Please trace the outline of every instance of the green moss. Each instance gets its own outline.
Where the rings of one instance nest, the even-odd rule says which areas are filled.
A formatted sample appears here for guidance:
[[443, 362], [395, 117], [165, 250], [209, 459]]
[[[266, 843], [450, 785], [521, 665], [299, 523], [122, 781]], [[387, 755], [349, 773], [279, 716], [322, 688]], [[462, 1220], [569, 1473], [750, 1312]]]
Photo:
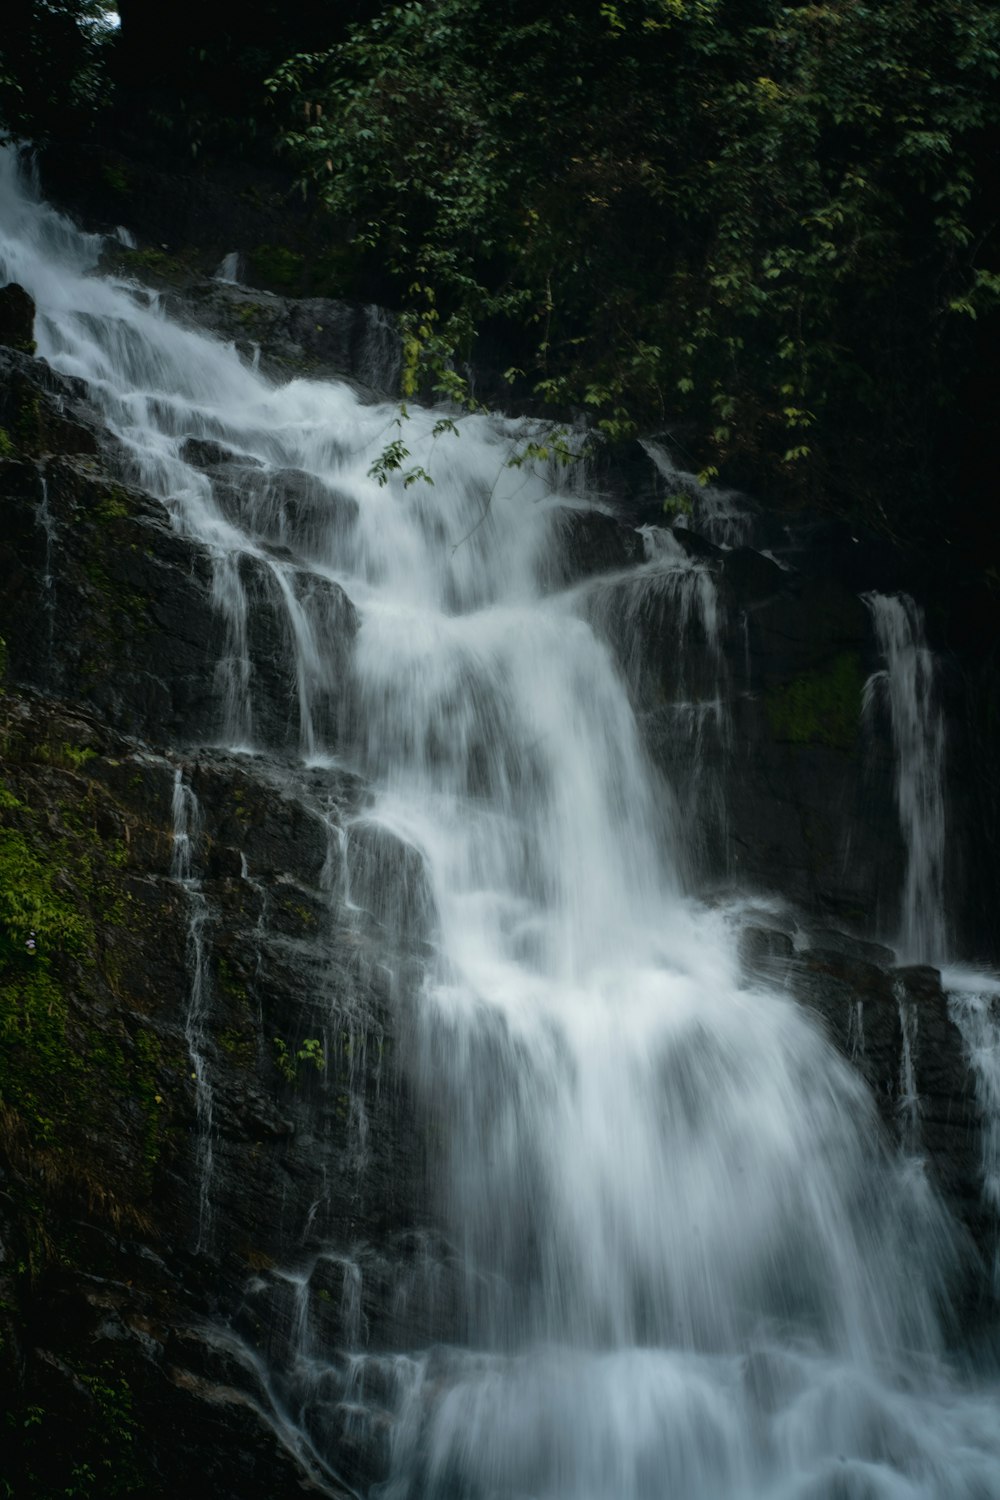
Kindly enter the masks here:
[[141, 249], [124, 249], [118, 252], [118, 256], [125, 269], [134, 271], [138, 275], [145, 273], [164, 278], [178, 278], [188, 274], [188, 269], [183, 260], [154, 247]]
[[[108, 844], [92, 824], [94, 787], [54, 825], [51, 808], [39, 814], [0, 782], [0, 1138], [14, 1159], [27, 1160], [52, 1186], [68, 1182], [115, 1217], [139, 1211], [118, 1182], [106, 1179], [89, 1143], [107, 1134], [110, 1095], [137, 1101], [141, 1112], [146, 1178], [140, 1165], [136, 1187], [151, 1187], [148, 1170], [156, 1158], [161, 1111], [156, 1082], [157, 1052], [142, 1038], [132, 1046], [123, 1027], [107, 1024], [105, 1004], [98, 991], [98, 929], [122, 924], [121, 892], [116, 880], [119, 844]], [[75, 756], [89, 760], [90, 752], [76, 751]]]
[[245, 987], [234, 973], [230, 964], [225, 957], [220, 956], [217, 962], [215, 975], [216, 985], [219, 991], [231, 1000], [242, 1006], [249, 1005], [249, 997]]
[[14, 424], [13, 440], [15, 448], [29, 454], [34, 454], [44, 446], [42, 439], [42, 395], [35, 391], [20, 402]]
[[15, 446], [9, 434], [5, 428], [0, 427], [0, 459], [12, 458], [16, 451]]
[[155, 1166], [161, 1150], [161, 1131], [165, 1099], [160, 1091], [159, 1078], [163, 1065], [159, 1038], [151, 1031], [145, 1028], [140, 1030], [135, 1039], [135, 1049], [138, 1065], [137, 1069], [136, 1092], [143, 1107], [145, 1120], [144, 1137], [144, 1162], [149, 1175]]
[[111, 490], [101, 498], [95, 508], [95, 514], [101, 521], [110, 521], [127, 517], [131, 514], [124, 491], [116, 488]]
[[253, 249], [249, 255], [250, 266], [255, 279], [286, 291], [298, 289], [302, 285], [305, 269], [305, 257], [282, 246], [264, 244]]
[[[93, 625], [94, 632], [102, 636], [106, 642], [116, 643], [119, 636], [110, 619], [111, 611], [125, 615], [134, 631], [145, 633], [151, 628], [147, 599], [134, 591], [118, 587], [109, 576], [103, 563], [99, 558], [91, 557], [84, 562], [83, 570], [92, 587], [106, 603], [107, 609]], [[102, 661], [93, 663], [97, 676], [106, 668], [106, 663]]]
[[858, 653], [845, 651], [825, 669], [802, 674], [788, 683], [770, 690], [765, 701], [771, 731], [777, 739], [800, 745], [814, 743], [849, 752], [854, 747], [859, 727], [864, 678]]
[[220, 1048], [225, 1051], [235, 1065], [245, 1070], [253, 1068], [256, 1061], [256, 1047], [254, 1039], [235, 1029], [227, 1029], [218, 1034], [217, 1041]]
[[106, 185], [113, 191], [117, 193], [127, 193], [129, 186], [127, 174], [121, 167], [110, 164], [104, 164], [101, 168], [101, 175]]

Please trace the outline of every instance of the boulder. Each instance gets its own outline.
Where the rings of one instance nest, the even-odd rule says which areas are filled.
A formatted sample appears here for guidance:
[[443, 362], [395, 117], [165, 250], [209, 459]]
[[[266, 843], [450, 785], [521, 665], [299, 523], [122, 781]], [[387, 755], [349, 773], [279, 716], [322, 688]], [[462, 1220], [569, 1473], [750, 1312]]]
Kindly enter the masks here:
[[34, 353], [34, 328], [35, 306], [33, 299], [19, 283], [12, 282], [0, 288], [0, 344], [30, 355]]

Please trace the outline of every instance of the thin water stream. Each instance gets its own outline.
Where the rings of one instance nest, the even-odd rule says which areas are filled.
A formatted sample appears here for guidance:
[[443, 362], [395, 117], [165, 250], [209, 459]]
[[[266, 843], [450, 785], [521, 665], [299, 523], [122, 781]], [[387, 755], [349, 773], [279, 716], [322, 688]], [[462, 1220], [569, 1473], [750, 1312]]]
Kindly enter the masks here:
[[[173, 324], [126, 285], [90, 275], [101, 245], [42, 205], [6, 154], [0, 160], [0, 279], [19, 279], [38, 302], [38, 352], [60, 370], [84, 378], [143, 486], [164, 500], [178, 529], [207, 548], [229, 641], [219, 666], [220, 714], [203, 728], [206, 742], [262, 750], [246, 577], [269, 574], [286, 623], [284, 650], [299, 709], [290, 744], [267, 746], [321, 765], [346, 758], [370, 780], [377, 797], [366, 817], [404, 839], [423, 859], [436, 915], [406, 1070], [440, 1124], [436, 1214], [461, 1269], [462, 1338], [368, 1352], [360, 1317], [353, 1349], [319, 1346], [305, 1314], [308, 1275], [290, 1245], [287, 1281], [302, 1333], [287, 1364], [266, 1374], [280, 1419], [336, 1472], [343, 1436], [378, 1424], [392, 1432], [384, 1468], [371, 1492], [389, 1500], [940, 1500], [982, 1500], [1000, 1494], [1000, 1435], [996, 1389], [948, 1360], [945, 1331], [953, 1244], [950, 1222], [882, 1139], [867, 1089], [787, 994], [742, 983], [730, 926], [685, 893], [683, 873], [696, 832], [647, 762], [624, 679], [580, 592], [557, 589], [563, 506], [588, 507], [585, 473], [507, 467], [524, 427], [496, 416], [463, 418], [460, 438], [433, 436], [434, 413], [414, 411], [405, 438], [435, 484], [378, 486], [367, 471], [393, 430], [394, 409], [361, 404], [347, 386], [298, 380], [277, 388], [243, 365], [233, 348]], [[266, 505], [267, 485], [224, 497], [180, 452], [187, 438], [211, 438], [254, 460], [266, 477], [296, 469], [310, 478], [310, 504], [298, 518]], [[358, 638], [346, 664], [330, 599], [342, 588], [359, 612]], [[351, 700], [349, 737], [329, 738], [326, 699]], [[355, 1263], [337, 1258], [347, 1309], [360, 1304]], [[638, 573], [640, 588], [677, 563], [654, 555]], [[192, 1002], [192, 1057], [205, 1013]]]

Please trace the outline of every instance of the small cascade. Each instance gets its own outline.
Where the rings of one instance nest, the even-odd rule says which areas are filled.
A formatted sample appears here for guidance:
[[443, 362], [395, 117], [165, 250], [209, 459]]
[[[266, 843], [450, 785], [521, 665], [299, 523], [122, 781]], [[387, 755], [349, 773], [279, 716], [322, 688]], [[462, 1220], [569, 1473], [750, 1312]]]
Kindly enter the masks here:
[[[595, 579], [583, 589], [589, 615], [598, 630], [612, 642], [646, 722], [646, 739], [655, 746], [679, 805], [686, 810], [687, 856], [694, 871], [719, 868], [726, 845], [725, 769], [732, 742], [728, 676], [724, 647], [727, 622], [711, 565], [689, 553], [681, 540], [668, 528], [641, 527], [646, 563], [624, 574]], [[649, 663], [658, 664], [654, 679]]]
[[225, 255], [213, 274], [213, 279], [222, 283], [231, 284], [238, 284], [242, 277], [242, 258], [238, 252], [234, 251]]
[[896, 755], [896, 800], [906, 857], [898, 949], [907, 962], [940, 962], [948, 953], [944, 882], [946, 824], [944, 782], [946, 737], [943, 716], [937, 691], [935, 659], [925, 640], [922, 612], [909, 595], [886, 596], [872, 592], [864, 597], [872, 615], [877, 644], [887, 665], [866, 683], [864, 701], [866, 714], [879, 704], [887, 708]]
[[754, 518], [745, 498], [737, 492], [702, 484], [694, 474], [677, 468], [669, 451], [663, 444], [650, 440], [642, 440], [642, 446], [665, 482], [668, 492], [666, 505], [675, 511], [675, 525], [683, 528], [689, 525], [717, 546], [725, 549], [753, 545]]
[[197, 1125], [198, 1224], [195, 1251], [204, 1253], [210, 1246], [212, 1229], [213, 1121], [213, 1094], [207, 1054], [207, 1023], [210, 1000], [210, 989], [207, 967], [206, 929], [209, 919], [208, 903], [195, 872], [194, 856], [201, 822], [197, 798], [184, 778], [183, 769], [178, 766], [175, 773], [172, 798], [173, 840], [171, 876], [184, 891], [188, 905], [186, 954], [189, 988], [185, 1019], [185, 1033], [195, 1086]]
[[900, 1063], [896, 1108], [901, 1147], [908, 1157], [913, 1158], [921, 1155], [920, 1112], [921, 1108], [915, 1070], [915, 1056], [918, 1026], [917, 1006], [908, 998], [902, 985], [897, 982], [895, 989], [901, 1034]]
[[994, 1222], [994, 1248], [992, 1270], [993, 1295], [1000, 1300], [1000, 978], [963, 969], [947, 969], [941, 978], [948, 994], [950, 1015], [961, 1032], [975, 1083], [976, 1100], [981, 1120], [982, 1140], [982, 1201]]
[[364, 308], [364, 329], [361, 348], [357, 363], [358, 379], [374, 390], [392, 396], [399, 388], [402, 354], [402, 346], [398, 325], [385, 309], [373, 304]]
[[57, 537], [56, 523], [50, 509], [47, 477], [41, 473], [39, 479], [41, 498], [36, 511], [36, 521], [45, 538], [44, 568], [42, 580], [42, 603], [46, 624], [47, 650], [47, 665], [50, 673], [56, 673], [58, 669], [55, 647], [56, 615], [56, 593], [53, 563]]

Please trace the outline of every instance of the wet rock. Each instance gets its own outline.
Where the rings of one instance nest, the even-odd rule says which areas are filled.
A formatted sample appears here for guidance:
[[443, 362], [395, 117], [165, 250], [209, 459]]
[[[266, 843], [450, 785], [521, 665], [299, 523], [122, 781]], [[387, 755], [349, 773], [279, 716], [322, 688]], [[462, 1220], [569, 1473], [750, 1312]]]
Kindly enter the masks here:
[[986, 1254], [993, 1231], [984, 1214], [981, 1191], [983, 1120], [977, 1106], [969, 1062], [960, 1032], [950, 1017], [938, 970], [927, 967], [898, 968], [869, 960], [874, 945], [859, 942], [854, 953], [847, 935], [837, 934], [836, 948], [815, 947], [796, 954], [788, 963], [786, 981], [796, 998], [818, 1013], [831, 1040], [868, 1082], [889, 1136], [907, 1145], [907, 1133], [915, 1124], [918, 1150], [924, 1155], [936, 1186], [974, 1243]]
[[97, 454], [100, 429], [94, 413], [87, 403], [83, 382], [69, 379], [54, 372], [42, 361], [11, 348], [0, 348], [0, 428], [5, 436], [0, 441], [0, 459], [36, 459], [51, 454]]
[[359, 819], [350, 826], [346, 855], [351, 899], [370, 919], [404, 949], [429, 939], [434, 925], [434, 905], [422, 858], [418, 850], [385, 827]]
[[244, 454], [239, 454], [225, 445], [210, 439], [188, 438], [180, 447], [180, 457], [186, 462], [199, 469], [210, 469], [220, 465], [236, 463], [242, 467], [261, 467], [259, 460]]
[[769, 927], [747, 926], [741, 929], [739, 941], [739, 953], [741, 964], [745, 972], [752, 977], [772, 980], [785, 974], [794, 951], [792, 938], [786, 932]]
[[641, 537], [635, 530], [611, 514], [596, 510], [586, 510], [564, 507], [559, 514], [563, 550], [560, 559], [560, 570], [565, 569], [564, 578], [569, 583], [600, 573], [620, 569], [641, 561], [644, 555]]
[[314, 555], [327, 556], [339, 537], [346, 537], [357, 515], [357, 501], [313, 476], [295, 469], [255, 470], [236, 463], [212, 470], [213, 492], [224, 512], [237, 524], [271, 543], [294, 547], [295, 553], [310, 552]]
[[0, 544], [3, 601], [0, 629], [7, 643], [9, 679], [91, 706], [114, 728], [156, 739], [166, 734], [182, 739], [204, 734], [216, 717], [215, 666], [222, 643], [221, 623], [211, 600], [211, 564], [202, 549], [178, 537], [160, 503], [111, 478], [100, 466], [86, 459], [58, 457], [41, 464], [6, 465], [5, 529]]
[[[354, 605], [339, 584], [276, 556], [270, 561], [245, 554], [241, 559], [241, 580], [247, 600], [247, 702], [251, 735], [256, 743], [271, 749], [300, 749], [310, 755], [316, 743], [336, 747], [344, 737], [349, 655], [359, 620]], [[296, 632], [305, 658], [304, 681], [294, 681], [288, 671]]]
[[0, 288], [0, 344], [28, 354], [34, 354], [34, 328], [35, 306], [33, 299], [20, 284], [12, 282]]
[[779, 594], [786, 587], [786, 576], [784, 570], [771, 559], [747, 547], [740, 547], [723, 554], [721, 565], [722, 577], [732, 605], [739, 609], [757, 606]]
[[[266, 1270], [308, 1224], [311, 1243], [392, 1243], [422, 1215], [424, 1148], [391, 1047], [400, 1003], [363, 943], [321, 890], [332, 833], [359, 798], [357, 778], [337, 772], [290, 772], [211, 752], [177, 761], [123, 737], [91, 713], [22, 693], [0, 696], [4, 832], [58, 848], [58, 890], [92, 935], [82, 955], [52, 955], [66, 1007], [65, 1061], [47, 1054], [28, 1113], [8, 1107], [0, 1137], [0, 1279], [12, 1294], [5, 1300], [13, 1409], [44, 1405], [53, 1484], [85, 1431], [99, 1433], [109, 1411], [126, 1411], [143, 1434], [135, 1483], [150, 1497], [171, 1494], [201, 1443], [210, 1443], [219, 1486], [274, 1500], [317, 1484], [336, 1494], [336, 1482], [281, 1446], [253, 1351], [260, 1333], [252, 1318], [227, 1350], [197, 1332], [208, 1316], [237, 1319], [249, 1278]], [[214, 1105], [208, 1158], [186, 1019], [193, 989], [192, 918], [199, 911], [205, 1035], [200, 1048]], [[191, 846], [195, 893], [172, 879], [174, 782], [178, 768], [206, 811]], [[20, 1229], [28, 1217], [50, 1240], [72, 1234], [72, 1257], [35, 1265], [29, 1292]], [[13, 1473], [42, 1472], [29, 1439], [8, 1453]], [[236, 873], [220, 850], [251, 851]], [[368, 1304], [388, 1292], [372, 1271]], [[0, 998], [11, 974], [0, 966]]]
[[188, 279], [183, 283], [182, 296], [175, 290], [167, 294], [166, 307], [176, 317], [229, 339], [266, 374], [281, 381], [302, 376], [327, 379], [345, 378], [355, 383], [363, 394], [392, 398], [398, 387], [401, 342], [392, 318], [377, 308], [323, 298], [296, 299], [237, 285]]

